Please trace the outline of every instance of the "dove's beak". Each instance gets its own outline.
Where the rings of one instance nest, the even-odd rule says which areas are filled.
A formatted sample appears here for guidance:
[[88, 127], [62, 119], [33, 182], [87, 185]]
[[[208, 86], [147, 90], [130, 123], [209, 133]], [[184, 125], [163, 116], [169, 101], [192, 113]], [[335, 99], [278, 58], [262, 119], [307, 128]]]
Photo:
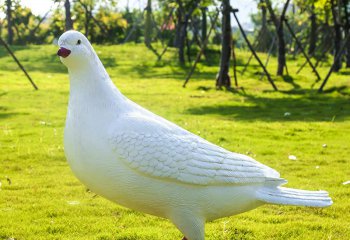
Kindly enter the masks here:
[[63, 47], [62, 47], [58, 50], [57, 55], [64, 58], [65, 58], [69, 56], [71, 52], [72, 51]]

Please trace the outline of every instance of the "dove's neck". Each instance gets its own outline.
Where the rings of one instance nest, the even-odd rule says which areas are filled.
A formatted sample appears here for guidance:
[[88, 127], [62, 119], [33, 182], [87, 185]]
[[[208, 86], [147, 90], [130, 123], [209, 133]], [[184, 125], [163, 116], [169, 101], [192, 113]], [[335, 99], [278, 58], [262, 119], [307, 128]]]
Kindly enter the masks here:
[[116, 87], [111, 80], [108, 74], [100, 61], [97, 56], [95, 60], [81, 67], [73, 68], [69, 69], [70, 87], [70, 94], [69, 103], [70, 107], [80, 107], [85, 106], [91, 108], [95, 107], [101, 110], [117, 106], [122, 107], [123, 103], [125, 102], [125, 98]]

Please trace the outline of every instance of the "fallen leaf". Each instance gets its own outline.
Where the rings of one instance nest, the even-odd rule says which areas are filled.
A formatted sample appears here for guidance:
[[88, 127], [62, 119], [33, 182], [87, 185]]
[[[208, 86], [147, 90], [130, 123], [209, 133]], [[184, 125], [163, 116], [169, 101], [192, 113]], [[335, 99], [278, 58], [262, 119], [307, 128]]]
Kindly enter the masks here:
[[343, 185], [346, 185], [350, 184], [350, 180], [348, 181], [343, 182]]
[[66, 202], [70, 205], [78, 205], [81, 203], [78, 201], [68, 201]]

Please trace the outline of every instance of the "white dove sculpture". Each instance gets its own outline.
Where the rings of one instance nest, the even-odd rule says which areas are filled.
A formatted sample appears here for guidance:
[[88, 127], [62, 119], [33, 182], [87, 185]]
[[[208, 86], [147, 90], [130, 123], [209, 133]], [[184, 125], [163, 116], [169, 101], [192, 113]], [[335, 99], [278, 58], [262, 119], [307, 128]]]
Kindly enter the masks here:
[[129, 100], [115, 87], [90, 43], [84, 35], [76, 31], [67, 31], [60, 37], [58, 54], [62, 62], [68, 69], [70, 81], [70, 93], [64, 137], [64, 149], [69, 165], [78, 179], [94, 192], [116, 203], [135, 210], [169, 219], [184, 235], [186, 240], [203, 240], [205, 237], [204, 222], [237, 214], [250, 210], [267, 203], [320, 207], [330, 206], [333, 202], [326, 191], [308, 191], [280, 187], [288, 181], [281, 178], [278, 172], [244, 155], [228, 151], [207, 141], [156, 115]]

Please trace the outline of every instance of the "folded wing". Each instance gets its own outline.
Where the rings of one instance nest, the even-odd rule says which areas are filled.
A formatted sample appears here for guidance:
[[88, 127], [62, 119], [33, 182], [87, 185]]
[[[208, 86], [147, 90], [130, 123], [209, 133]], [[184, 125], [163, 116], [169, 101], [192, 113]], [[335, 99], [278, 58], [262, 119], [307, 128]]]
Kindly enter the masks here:
[[117, 158], [120, 159], [131, 168], [141, 173], [151, 177], [160, 178], [186, 183], [204, 185], [238, 184], [271, 182], [284, 183], [284, 180], [279, 178], [279, 173], [247, 156], [240, 154], [230, 152], [176, 126], [169, 122], [162, 122], [160, 125], [157, 119], [142, 116], [142, 118], [129, 118], [128, 121], [123, 121], [126, 126], [119, 127], [119, 130], [114, 132], [111, 139], [112, 145]]

